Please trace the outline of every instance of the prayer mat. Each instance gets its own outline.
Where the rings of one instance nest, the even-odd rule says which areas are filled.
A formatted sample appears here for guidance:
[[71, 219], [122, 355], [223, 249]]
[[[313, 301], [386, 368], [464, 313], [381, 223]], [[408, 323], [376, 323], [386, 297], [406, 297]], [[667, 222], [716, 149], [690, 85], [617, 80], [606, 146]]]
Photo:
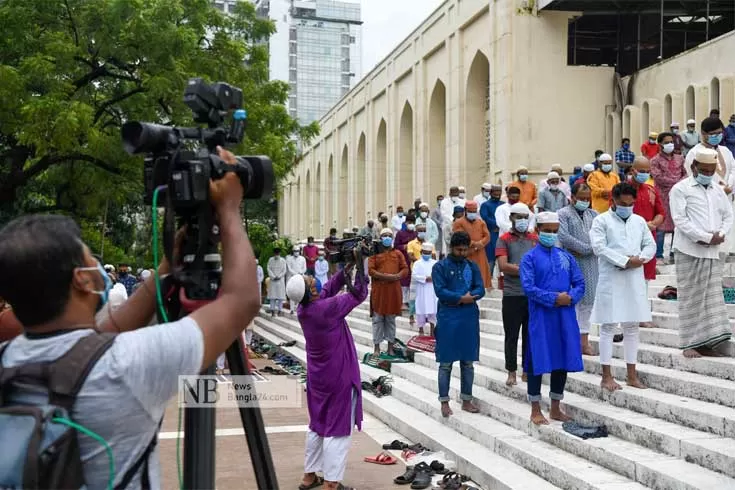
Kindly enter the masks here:
[[408, 340], [407, 345], [408, 349], [411, 349], [415, 351], [419, 351], [433, 353], [435, 352], [436, 345], [436, 341], [434, 337], [428, 336], [415, 336]]

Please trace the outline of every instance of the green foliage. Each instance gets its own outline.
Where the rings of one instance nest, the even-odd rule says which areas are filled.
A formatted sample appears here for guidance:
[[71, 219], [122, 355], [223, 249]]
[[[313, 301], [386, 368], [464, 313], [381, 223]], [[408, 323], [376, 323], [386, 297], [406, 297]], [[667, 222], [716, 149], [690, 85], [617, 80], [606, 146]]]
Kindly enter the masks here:
[[287, 113], [288, 84], [269, 80], [267, 40], [275, 28], [272, 22], [258, 18], [251, 2], [238, 2], [234, 13], [228, 17], [214, 8], [208, 0], [0, 0], [0, 23], [3, 27], [0, 48], [0, 223], [22, 213], [51, 211], [67, 213], [84, 222], [85, 238], [101, 249], [101, 222], [106, 208], [112, 233], [105, 235], [105, 253], [143, 261], [138, 221], [133, 221], [133, 214], [144, 211], [139, 202], [142, 191], [142, 157], [127, 156], [120, 144], [120, 127], [124, 122], [137, 120], [184, 126], [192, 125], [191, 114], [181, 98], [188, 78], [203, 77], [207, 82], [225, 81], [242, 89], [248, 117], [245, 139], [234, 151], [240, 154], [262, 154], [272, 157], [277, 181], [288, 175], [298, 158], [294, 135], [307, 141], [319, 132], [316, 123], [303, 128]]
[[273, 233], [268, 225], [257, 222], [252, 222], [248, 224], [248, 235], [255, 254], [264, 270], [265, 275], [267, 276], [267, 262], [273, 255], [273, 248], [280, 247], [282, 256], [284, 256], [292, 249], [293, 244], [288, 237], [278, 237], [277, 234]]

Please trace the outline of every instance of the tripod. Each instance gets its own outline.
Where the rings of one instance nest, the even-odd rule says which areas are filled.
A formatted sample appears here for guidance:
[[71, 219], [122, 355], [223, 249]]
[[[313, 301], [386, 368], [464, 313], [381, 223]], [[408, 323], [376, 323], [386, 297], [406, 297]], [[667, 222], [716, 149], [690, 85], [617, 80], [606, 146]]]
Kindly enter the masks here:
[[[184, 407], [184, 490], [207, 490], [215, 488], [215, 454], [216, 408], [198, 408]], [[240, 406], [239, 411], [257, 483], [259, 490], [278, 490], [278, 485], [260, 408]], [[170, 319], [178, 319], [194, 311], [208, 301], [191, 302], [187, 300], [185, 290], [171, 275], [163, 281], [163, 290], [173, 292], [166, 306]], [[226, 355], [231, 375], [239, 376], [251, 374], [245, 356], [245, 345], [240, 335], [227, 350]], [[203, 374], [214, 375], [214, 366], [210, 366]], [[159, 311], [159, 322], [163, 320]]]

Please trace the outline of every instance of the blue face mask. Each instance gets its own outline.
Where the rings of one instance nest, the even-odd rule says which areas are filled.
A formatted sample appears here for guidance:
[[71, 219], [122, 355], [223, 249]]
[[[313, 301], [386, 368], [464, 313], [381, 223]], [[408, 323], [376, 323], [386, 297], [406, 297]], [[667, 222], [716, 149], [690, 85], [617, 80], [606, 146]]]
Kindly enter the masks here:
[[603, 172], [607, 173], [611, 171], [613, 167], [612, 164], [604, 164], [600, 166]]
[[490, 192], [484, 191], [483, 190], [482, 194], [485, 199], [488, 199], [490, 196]]
[[643, 183], [647, 182], [650, 177], [650, 173], [642, 173], [640, 172], [635, 175], [635, 180], [639, 183]]
[[557, 240], [557, 233], [543, 232], [539, 232], [539, 241], [541, 245], [545, 247], [550, 248], [554, 246]]
[[590, 205], [591, 204], [587, 201], [581, 201], [577, 200], [574, 205], [575, 209], [579, 211], [584, 211], [588, 209]]
[[426, 236], [426, 232], [418, 232], [417, 236], [418, 236], [419, 239], [424, 240]]
[[615, 213], [620, 217], [620, 218], [625, 219], [629, 218], [633, 213], [633, 206], [624, 206], [616, 205]]
[[315, 285], [317, 294], [320, 294], [322, 290], [322, 285], [321, 281], [317, 278], [315, 278]]
[[478, 215], [478, 213], [474, 212], [468, 212], [467, 211], [466, 216], [468, 220], [473, 221], [477, 219]]
[[431, 260], [432, 256], [431, 254], [422, 254], [422, 258], [424, 261], [428, 261]]
[[720, 134], [710, 135], [708, 137], [708, 143], [712, 146], [717, 146], [722, 142], [723, 136], [721, 132]]
[[397, 213], [398, 217], [403, 217], [404, 215], [404, 213], [403, 212], [399, 212]]
[[524, 233], [528, 230], [529, 224], [529, 219], [516, 219], [515, 223], [514, 225], [516, 230], [522, 233]]
[[630, 146], [630, 144], [628, 143], [624, 143], [626, 144], [623, 144], [622, 148], [625, 150], [629, 150]]
[[713, 176], [707, 176], [700, 173], [695, 177], [696, 182], [704, 186], [708, 186], [712, 184]]
[[526, 182], [528, 179], [528, 175], [524, 174], [519, 176], [519, 180], [522, 182]]
[[91, 291], [100, 296], [100, 301], [97, 307], [97, 312], [99, 312], [107, 303], [109, 299], [109, 294], [113, 286], [112, 281], [107, 273], [104, 269], [102, 265], [98, 262], [96, 267], [87, 267], [79, 268], [79, 270], [86, 271], [95, 271], [99, 272], [103, 279], [104, 283], [104, 291]]
[[393, 241], [392, 237], [382, 237], [381, 240], [382, 245], [386, 247], [390, 247], [392, 245]]

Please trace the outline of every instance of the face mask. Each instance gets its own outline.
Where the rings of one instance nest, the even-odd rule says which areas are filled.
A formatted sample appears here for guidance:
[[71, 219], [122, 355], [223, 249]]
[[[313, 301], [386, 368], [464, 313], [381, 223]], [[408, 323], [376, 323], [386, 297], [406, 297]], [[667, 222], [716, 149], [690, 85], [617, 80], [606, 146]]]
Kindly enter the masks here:
[[730, 121], [729, 124], [731, 126], [735, 126], [735, 121]]
[[466, 215], [467, 219], [471, 221], [473, 221], [477, 219], [478, 213], [474, 212], [467, 212]]
[[524, 174], [519, 176], [519, 180], [522, 182], [526, 182], [528, 179], [528, 175]]
[[675, 147], [674, 143], [667, 143], [663, 145], [663, 151], [668, 154], [672, 153], [674, 151]]
[[648, 142], [649, 140], [649, 144], [655, 144], [656, 142], [656, 140], [654, 139], [649, 139]]
[[627, 143], [622, 146], [622, 148], [625, 150], [629, 150], [630, 146], [630, 145], [631, 144]]
[[707, 176], [700, 173], [694, 178], [700, 184], [704, 186], [708, 186], [712, 183], [713, 177], [714, 176]]
[[415, 229], [415, 224], [407, 224], [407, 230], [412, 231], [416, 230]]
[[300, 252], [296, 251], [297, 252], [293, 252], [293, 256], [297, 257], [298, 256], [300, 255]]
[[482, 195], [485, 199], [488, 199], [490, 197], [490, 193], [486, 191], [484, 191], [483, 190]]
[[558, 190], [559, 186], [558, 184], [549, 184], [549, 186], [550, 190], [554, 191]]
[[461, 199], [465, 199], [466, 195], [466, 193], [459, 193], [459, 198]]
[[442, 203], [442, 200], [438, 200], [437, 202], [437, 206], [440, 207]]
[[541, 245], [545, 247], [550, 248], [554, 246], [557, 240], [557, 233], [541, 232], [539, 234], [539, 241]]
[[633, 213], [633, 206], [624, 206], [616, 205], [615, 213], [622, 219], [626, 219], [630, 217]]
[[104, 290], [100, 291], [90, 291], [100, 296], [100, 301], [97, 307], [96, 311], [99, 312], [107, 303], [109, 299], [109, 293], [112, 289], [113, 285], [112, 281], [100, 263], [98, 262], [96, 267], [87, 267], [79, 268], [79, 270], [86, 271], [95, 271], [99, 272], [103, 279], [104, 283]]
[[397, 215], [398, 217], [402, 217], [404, 216], [404, 212], [400, 211], [398, 213], [397, 211]]
[[331, 239], [332, 238], [335, 238], [336, 236], [336, 234], [330, 234]]
[[418, 238], [422, 240], [424, 240], [426, 236], [426, 232], [418, 232]]
[[427, 261], [431, 260], [432, 256], [431, 254], [422, 254], [422, 260]]
[[421, 213], [420, 211], [420, 216], [422, 219], [426, 219], [428, 216], [428, 212], [422, 211]]
[[381, 240], [382, 245], [385, 247], [389, 247], [392, 245], [393, 241], [392, 237], [382, 237]]
[[679, 131], [679, 129], [672, 129], [672, 133], [675, 135], [677, 135]]
[[646, 182], [650, 178], [650, 174], [648, 173], [642, 173], [640, 172], [636, 174], [635, 179], [637, 182], [642, 184]]
[[508, 198], [508, 203], [511, 205], [515, 204], [520, 200], [518, 199], [514, 199]]
[[459, 201], [459, 197], [457, 196], [452, 196], [451, 199], [452, 203], [456, 203], [455, 204]]
[[723, 136], [722, 134], [717, 134], [713, 135], [709, 135], [708, 138], [708, 143], [712, 146], [716, 146], [720, 144], [722, 140]]
[[119, 276], [121, 277], [119, 278], [126, 278], [128, 276], [128, 272], [120, 272]]
[[529, 219], [517, 219], [515, 222], [514, 226], [516, 230], [522, 233], [525, 233], [528, 229], [529, 223]]
[[602, 171], [606, 173], [609, 173], [612, 169], [613, 168], [612, 164], [603, 164], [601, 167]]
[[319, 256], [318, 259], [320, 261], [324, 261], [325, 259], [325, 257], [323, 256]]
[[490, 200], [494, 202], [497, 202], [501, 199], [498, 197], [491, 196]]
[[588, 209], [590, 205], [591, 204], [587, 201], [583, 201], [577, 200], [574, 205], [575, 209], [579, 211], [584, 211]]

